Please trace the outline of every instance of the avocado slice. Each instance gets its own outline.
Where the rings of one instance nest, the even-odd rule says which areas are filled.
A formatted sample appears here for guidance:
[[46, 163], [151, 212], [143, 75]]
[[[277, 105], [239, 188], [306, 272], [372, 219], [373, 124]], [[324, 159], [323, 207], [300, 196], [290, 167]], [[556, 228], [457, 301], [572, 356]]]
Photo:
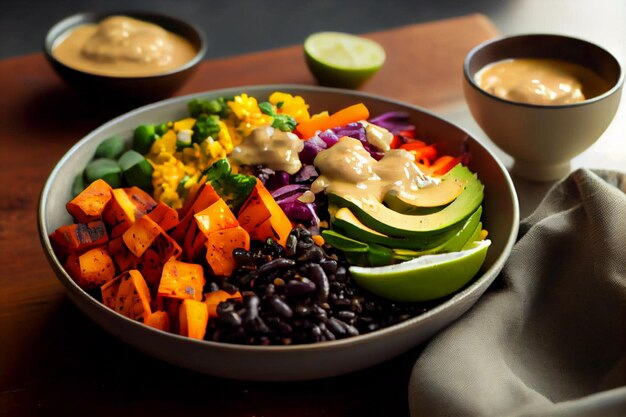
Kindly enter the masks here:
[[420, 236], [411, 238], [401, 237], [392, 237], [379, 232], [367, 226], [360, 221], [349, 208], [343, 207], [336, 210], [331, 216], [331, 224], [333, 229], [338, 230], [347, 236], [363, 242], [379, 244], [395, 248], [417, 250], [422, 250], [439, 246], [452, 237], [456, 233], [456, 228], [441, 233], [427, 234]]
[[358, 241], [345, 236], [335, 231], [329, 230], [323, 230], [322, 235], [327, 243], [343, 252], [349, 262], [356, 265], [367, 266], [381, 266], [393, 263], [393, 251], [389, 248], [375, 244], [369, 244]]
[[[349, 262], [356, 265], [365, 266], [380, 266], [407, 261], [426, 255], [442, 253], [456, 252], [464, 249], [477, 240], [483, 227], [480, 219], [483, 207], [479, 207], [467, 220], [459, 231], [442, 244], [430, 249], [419, 251], [408, 249], [393, 248], [375, 243], [366, 243], [345, 235], [336, 230], [322, 230], [322, 235], [327, 243], [343, 252]], [[390, 243], [393, 239], [386, 241]]]
[[381, 233], [394, 237], [403, 237], [414, 238], [431, 234], [443, 233], [453, 228], [472, 214], [482, 203], [484, 186], [470, 170], [459, 164], [446, 175], [465, 182], [464, 190], [454, 201], [435, 213], [424, 215], [408, 215], [397, 212], [387, 207], [381, 202], [371, 199], [367, 203], [348, 195], [328, 194], [329, 202], [340, 207], [348, 207], [363, 224]]
[[[447, 205], [456, 199], [463, 191], [467, 181], [467, 179], [455, 177], [451, 171], [441, 177], [439, 185], [433, 185], [422, 188], [414, 192], [399, 192], [393, 189], [386, 193], [384, 200], [393, 210], [403, 212], [412, 208], [437, 208]], [[400, 207], [406, 206], [404, 210], [393, 207], [394, 205]]]

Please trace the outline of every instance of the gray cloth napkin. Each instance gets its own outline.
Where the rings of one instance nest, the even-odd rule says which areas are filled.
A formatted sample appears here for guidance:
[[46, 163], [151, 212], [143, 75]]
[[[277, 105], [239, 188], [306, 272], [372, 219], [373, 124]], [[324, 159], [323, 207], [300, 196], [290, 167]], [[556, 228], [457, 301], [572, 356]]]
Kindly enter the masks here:
[[[535, 212], [521, 223], [519, 238], [498, 280], [473, 309], [430, 342], [414, 365], [409, 387], [409, 405], [412, 416], [626, 416], [626, 194], [590, 170], [578, 170], [552, 188]], [[613, 173], [613, 182], [619, 182], [620, 175]]]

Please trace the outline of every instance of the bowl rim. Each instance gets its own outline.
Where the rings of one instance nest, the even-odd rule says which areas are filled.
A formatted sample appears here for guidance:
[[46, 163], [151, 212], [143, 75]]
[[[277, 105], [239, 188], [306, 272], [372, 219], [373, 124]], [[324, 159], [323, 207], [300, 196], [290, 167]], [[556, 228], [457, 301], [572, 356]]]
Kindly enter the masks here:
[[[488, 40], [479, 44], [470, 50], [464, 58], [463, 67], [463, 74], [466, 81], [471, 87], [486, 96], [497, 101], [511, 105], [522, 107], [547, 110], [580, 107], [604, 100], [618, 91], [622, 88], [625, 78], [624, 70], [616, 56], [606, 49], [592, 42], [579, 38], [566, 35], [551, 33], [529, 33], [509, 36], [504, 36]], [[611, 88], [604, 93], [576, 103], [553, 105], [545, 105], [519, 102], [505, 99], [489, 93], [478, 86], [474, 78], [470, 73], [470, 64], [475, 55], [480, 51], [495, 44], [512, 39], [522, 39], [547, 38], [545, 37], [558, 38], [570, 41], [584, 43], [603, 52], [613, 60], [619, 71], [619, 75], [617, 81], [613, 84]], [[495, 61], [487, 65], [492, 64], [499, 61]]]
[[[485, 291], [497, 277], [510, 253], [517, 238], [520, 218], [519, 204], [513, 181], [503, 163], [478, 139], [468, 133], [462, 128], [427, 110], [412, 104], [374, 94], [344, 89], [294, 84], [267, 84], [263, 85], [245, 85], [205, 91], [167, 99], [145, 105], [118, 116], [96, 128], [73, 145], [56, 164], [47, 178], [40, 195], [37, 211], [39, 237], [47, 257], [57, 276], [62, 283], [80, 294], [95, 308], [120, 320], [140, 331], [153, 332], [180, 342], [184, 341], [218, 350], [234, 352], [272, 355], [283, 352], [296, 352], [305, 353], [313, 351], [332, 350], [341, 347], [357, 346], [361, 343], [386, 337], [397, 332], [404, 332], [421, 322], [426, 322], [463, 300], [470, 297], [476, 291]], [[397, 324], [372, 332], [334, 341], [283, 346], [272, 345], [268, 346], [235, 344], [205, 340], [197, 340], [152, 328], [118, 313], [98, 301], [79, 286], [67, 273], [53, 251], [46, 226], [45, 208], [52, 189], [52, 182], [67, 161], [74, 153], [94, 136], [125, 119], [133, 117], [147, 111], [168, 105], [185, 103], [192, 99], [209, 95], [229, 95], [236, 91], [245, 92], [253, 96], [258, 92], [270, 90], [290, 92], [294, 90], [347, 95], [357, 98], [361, 97], [410, 108], [426, 114], [442, 122], [452, 125], [471, 138], [490, 155], [503, 174], [506, 186], [512, 199], [512, 208], [513, 226], [507, 239], [503, 250], [490, 267], [463, 289], [448, 299], [438, 304], [424, 313]]]
[[[81, 12], [68, 16], [55, 23], [46, 33], [43, 40], [43, 50], [46, 57], [55, 64], [84, 75], [110, 80], [148, 80], [180, 73], [193, 67], [202, 61], [208, 49], [208, 42], [204, 31], [196, 25], [177, 17], [167, 14], [136, 9], [125, 9], [123, 10], [97, 11]], [[187, 27], [197, 35], [199, 42], [199, 48], [194, 57], [182, 65], [164, 72], [143, 76], [117, 76], [94, 73], [82, 70], [66, 64], [56, 58], [53, 51], [57, 39], [75, 28], [84, 24], [99, 22], [105, 18], [116, 15], [121, 15], [153, 23], [152, 18], [167, 20], [181, 27]], [[188, 37], [183, 37], [188, 41]]]

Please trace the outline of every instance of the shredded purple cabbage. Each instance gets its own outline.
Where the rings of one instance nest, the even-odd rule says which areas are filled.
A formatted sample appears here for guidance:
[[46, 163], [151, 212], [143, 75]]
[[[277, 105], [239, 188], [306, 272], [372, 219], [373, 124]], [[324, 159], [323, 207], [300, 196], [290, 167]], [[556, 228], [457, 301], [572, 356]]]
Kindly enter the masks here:
[[313, 161], [319, 152], [325, 149], [329, 146], [318, 136], [314, 136], [309, 139], [304, 141], [304, 145], [303, 149], [299, 154], [300, 161], [304, 164], [313, 164]]
[[296, 174], [295, 179], [295, 183], [302, 183], [309, 182], [313, 180], [319, 176], [319, 174], [316, 169], [314, 165], [305, 164]]
[[370, 119], [370, 123], [371, 123], [384, 128], [388, 130], [395, 135], [401, 134], [400, 132], [408, 130], [414, 130], [415, 126], [411, 124], [409, 115], [407, 112], [399, 111], [390, 111], [382, 114], [374, 118]]
[[291, 180], [291, 175], [284, 171], [275, 171], [275, 173], [269, 177], [265, 183], [266, 188], [271, 191], [277, 189], [286, 185], [290, 184]]

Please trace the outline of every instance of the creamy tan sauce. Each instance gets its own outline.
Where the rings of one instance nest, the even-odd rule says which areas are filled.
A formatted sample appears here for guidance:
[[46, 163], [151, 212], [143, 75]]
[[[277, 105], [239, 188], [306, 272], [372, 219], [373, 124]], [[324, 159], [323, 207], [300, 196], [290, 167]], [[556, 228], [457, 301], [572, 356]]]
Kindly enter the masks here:
[[198, 52], [189, 41], [154, 24], [123, 16], [112, 16], [97, 24], [87, 24], [76, 28], [60, 39], [54, 47], [52, 52], [56, 59], [68, 66], [86, 72], [110, 76], [148, 76], [166, 72], [181, 66], [191, 60]]
[[475, 75], [475, 80], [480, 88], [498, 97], [511, 101], [541, 105], [559, 105], [580, 102], [599, 95], [609, 90], [611, 85], [593, 71], [580, 65], [560, 60], [548, 59], [530, 59], [523, 58], [500, 61], [486, 66]]
[[234, 148], [230, 156], [233, 161], [242, 165], [264, 165], [276, 171], [285, 171], [292, 175], [298, 172], [302, 166], [298, 153], [303, 149], [304, 142], [291, 132], [284, 132], [269, 126], [263, 126], [255, 129], [243, 140], [241, 144]]
[[361, 203], [363, 209], [374, 211], [378, 203], [382, 202], [387, 192], [393, 192], [406, 196], [410, 199], [416, 201], [420, 200], [419, 195], [424, 190], [430, 188], [436, 189], [440, 181], [424, 174], [415, 163], [414, 155], [402, 149], [393, 149], [388, 151], [380, 161], [376, 161], [364, 148], [361, 142], [352, 138], [344, 137], [336, 144], [330, 148], [320, 152], [314, 160], [314, 164], [320, 174], [311, 187], [312, 192], [317, 193], [323, 190], [327, 192], [343, 196], [349, 196]]

